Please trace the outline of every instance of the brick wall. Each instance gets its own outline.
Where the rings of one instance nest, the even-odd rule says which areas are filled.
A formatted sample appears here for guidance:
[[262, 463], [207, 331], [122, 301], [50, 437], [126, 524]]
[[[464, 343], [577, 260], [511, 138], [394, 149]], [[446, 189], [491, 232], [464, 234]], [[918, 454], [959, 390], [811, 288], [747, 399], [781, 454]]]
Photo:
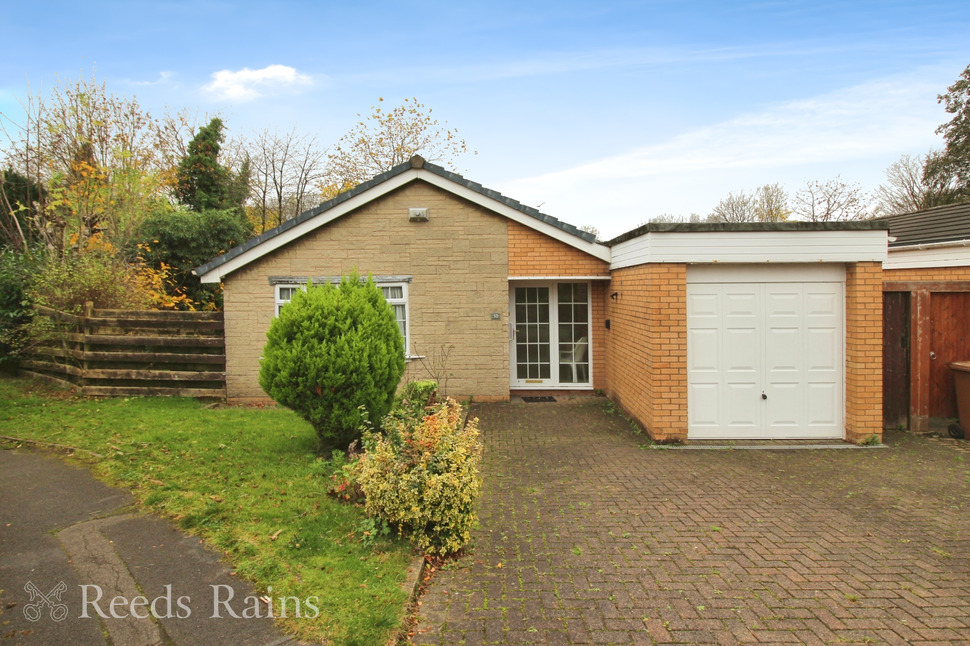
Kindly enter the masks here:
[[[508, 221], [509, 277], [562, 276], [610, 276], [608, 263], [560, 241], [513, 221]], [[606, 338], [604, 332], [606, 288], [607, 281], [594, 281], [591, 285], [591, 350], [593, 387], [603, 389], [606, 385]]]
[[560, 241], [513, 221], [508, 221], [509, 276], [551, 276], [566, 275], [589, 276], [610, 276], [608, 263]]
[[846, 439], [855, 442], [863, 441], [874, 435], [881, 439], [883, 426], [882, 395], [882, 285], [884, 277], [880, 262], [861, 262], [846, 265], [846, 340], [845, 385], [846, 408], [845, 413]]
[[[414, 276], [409, 286], [409, 310], [412, 354], [430, 354], [442, 345], [454, 346], [447, 363], [448, 395], [507, 400], [509, 387], [508, 342], [508, 240], [506, 219], [421, 181], [408, 185], [306, 235], [229, 275], [225, 281], [225, 315], [227, 346], [227, 393], [235, 401], [266, 398], [257, 382], [259, 359], [274, 312], [274, 288], [269, 281], [270, 276], [333, 276], [346, 274], [356, 267], [361, 274]], [[408, 207], [429, 207], [431, 221], [417, 224], [408, 221]], [[411, 361], [406, 377], [427, 378], [428, 374], [418, 361]], [[491, 313], [500, 313], [500, 320], [491, 320]]]
[[935, 267], [931, 268], [889, 269], [883, 269], [883, 281], [970, 281], [970, 267]]
[[617, 299], [607, 299], [606, 316], [611, 322], [611, 328], [607, 333], [607, 394], [619, 405], [643, 425], [652, 439], [659, 441], [681, 441], [687, 438], [687, 362], [686, 311], [686, 264], [646, 264], [614, 271], [608, 291], [617, 293]]

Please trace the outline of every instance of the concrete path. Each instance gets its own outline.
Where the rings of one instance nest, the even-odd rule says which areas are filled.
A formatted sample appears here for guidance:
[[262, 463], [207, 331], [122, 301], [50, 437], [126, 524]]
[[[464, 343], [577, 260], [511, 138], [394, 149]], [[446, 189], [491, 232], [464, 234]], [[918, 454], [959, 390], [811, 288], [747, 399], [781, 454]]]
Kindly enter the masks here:
[[622, 418], [608, 413], [604, 401], [559, 403], [476, 405], [486, 447], [480, 523], [470, 554], [436, 576], [421, 606], [415, 644], [875, 644], [970, 644], [970, 442], [888, 433], [889, 449], [845, 451], [680, 451], [643, 448]]
[[181, 533], [163, 520], [135, 512], [129, 492], [112, 488], [95, 480], [88, 471], [42, 453], [0, 449], [0, 646], [57, 644], [131, 646], [204, 644], [208, 645], [265, 646], [289, 643], [268, 618], [249, 619], [229, 617], [226, 604], [242, 613], [245, 598], [257, 595], [251, 587], [233, 578], [217, 553], [205, 548], [198, 539]]

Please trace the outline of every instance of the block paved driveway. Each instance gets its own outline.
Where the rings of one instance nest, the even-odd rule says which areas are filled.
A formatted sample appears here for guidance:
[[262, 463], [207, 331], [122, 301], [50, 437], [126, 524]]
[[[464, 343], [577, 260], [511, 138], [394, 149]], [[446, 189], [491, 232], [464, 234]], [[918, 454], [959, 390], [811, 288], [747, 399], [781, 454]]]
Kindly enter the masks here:
[[492, 404], [473, 407], [480, 419], [486, 448], [480, 522], [470, 554], [438, 573], [423, 599], [413, 644], [786, 644], [970, 644], [970, 442], [888, 433], [888, 448], [863, 450], [735, 451], [657, 450], [642, 448], [625, 420], [610, 413], [604, 400], [593, 399], [553, 404]]

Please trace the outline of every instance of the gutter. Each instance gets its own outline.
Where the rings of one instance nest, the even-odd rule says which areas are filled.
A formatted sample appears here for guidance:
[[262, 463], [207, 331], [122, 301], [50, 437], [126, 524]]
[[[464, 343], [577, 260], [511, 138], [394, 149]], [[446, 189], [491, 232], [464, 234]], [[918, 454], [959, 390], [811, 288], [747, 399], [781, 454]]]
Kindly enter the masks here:
[[890, 253], [898, 251], [914, 251], [948, 247], [965, 247], [970, 246], [970, 239], [957, 240], [929, 243], [923, 243], [894, 247], [890, 246], [888, 250]]

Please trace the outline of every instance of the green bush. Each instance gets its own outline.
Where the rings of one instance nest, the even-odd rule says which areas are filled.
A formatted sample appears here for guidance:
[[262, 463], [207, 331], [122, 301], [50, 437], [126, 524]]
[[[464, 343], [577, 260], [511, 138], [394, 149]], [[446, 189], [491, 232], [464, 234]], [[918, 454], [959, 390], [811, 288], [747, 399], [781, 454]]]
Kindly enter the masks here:
[[32, 309], [29, 296], [31, 275], [36, 271], [39, 263], [33, 253], [18, 253], [9, 248], [0, 251], [0, 366], [4, 366], [15, 359], [24, 347], [26, 340], [26, 329], [32, 315]]
[[476, 419], [472, 419], [462, 428], [462, 408], [455, 400], [448, 398], [423, 416], [392, 415], [384, 420], [384, 434], [369, 432], [364, 435], [365, 452], [357, 464], [357, 480], [366, 498], [365, 509], [369, 515], [382, 519], [410, 537], [420, 549], [429, 553], [448, 554], [460, 550], [468, 543], [476, 518], [475, 508], [481, 487], [479, 472], [482, 450]]
[[360, 436], [362, 424], [366, 419], [380, 420], [390, 411], [405, 365], [403, 340], [391, 308], [371, 278], [364, 282], [355, 274], [343, 279], [339, 285], [309, 286], [306, 291], [298, 290], [291, 302], [284, 306], [268, 331], [258, 380], [264, 391], [278, 403], [297, 412], [315, 428], [324, 448], [345, 448]]
[[35, 303], [65, 312], [80, 314], [86, 302], [91, 301], [96, 309], [148, 309], [151, 304], [151, 298], [144, 288], [136, 267], [129, 264], [109, 247], [92, 249], [79, 253], [73, 252], [62, 257], [51, 255], [44, 261], [37, 274], [31, 279], [30, 296]]
[[418, 380], [408, 382], [402, 389], [396, 400], [392, 411], [419, 417], [423, 415], [426, 408], [436, 403], [438, 384], [433, 380]]
[[147, 265], [157, 269], [167, 266], [171, 269], [172, 281], [168, 288], [172, 296], [181, 293], [201, 306], [210, 305], [218, 308], [222, 307], [221, 287], [217, 285], [203, 285], [198, 277], [192, 274], [192, 270], [245, 241], [250, 236], [250, 230], [236, 210], [209, 210], [200, 212], [191, 211], [157, 212], [148, 217], [141, 225], [138, 236], [142, 243], [141, 255]]

